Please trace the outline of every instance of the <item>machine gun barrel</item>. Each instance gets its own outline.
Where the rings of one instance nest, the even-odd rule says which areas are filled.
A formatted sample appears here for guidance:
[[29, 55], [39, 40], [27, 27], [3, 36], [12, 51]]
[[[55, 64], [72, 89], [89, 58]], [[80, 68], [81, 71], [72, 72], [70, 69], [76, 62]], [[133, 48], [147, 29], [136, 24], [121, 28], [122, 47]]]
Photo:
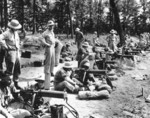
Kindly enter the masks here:
[[136, 51], [142, 52], [141, 51], [143, 50], [139, 48], [136, 48], [131, 50]]
[[[86, 72], [87, 73], [97, 74], [106, 75], [107, 74], [107, 70], [102, 70], [104, 69], [100, 70], [86, 70], [82, 73]], [[77, 69], [76, 68], [75, 73], [77, 73], [81, 71], [82, 71], [84, 70]]]
[[140, 51], [128, 51], [129, 54], [135, 54], [135, 55], [140, 53]]
[[105, 64], [115, 64], [117, 62], [115, 61], [105, 61]]
[[67, 93], [66, 92], [58, 91], [42, 90], [38, 91], [37, 90], [38, 95], [41, 95], [43, 97], [49, 97], [56, 98], [60, 98], [64, 99], [67, 98]]
[[89, 73], [98, 74], [103, 74], [103, 75], [107, 74], [107, 70], [89, 70], [85, 72]]

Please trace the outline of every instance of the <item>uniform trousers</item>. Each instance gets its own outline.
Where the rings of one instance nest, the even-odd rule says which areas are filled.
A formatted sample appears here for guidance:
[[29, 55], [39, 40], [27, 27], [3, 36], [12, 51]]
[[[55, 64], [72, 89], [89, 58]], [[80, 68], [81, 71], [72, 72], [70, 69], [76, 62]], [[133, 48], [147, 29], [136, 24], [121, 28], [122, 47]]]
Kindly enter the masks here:
[[49, 89], [50, 87], [50, 81], [51, 73], [55, 72], [54, 71], [55, 63], [55, 52], [54, 45], [51, 45], [51, 47], [47, 47], [46, 49], [45, 56], [45, 68], [44, 66], [45, 80], [44, 84], [45, 86], [44, 85], [45, 89]]

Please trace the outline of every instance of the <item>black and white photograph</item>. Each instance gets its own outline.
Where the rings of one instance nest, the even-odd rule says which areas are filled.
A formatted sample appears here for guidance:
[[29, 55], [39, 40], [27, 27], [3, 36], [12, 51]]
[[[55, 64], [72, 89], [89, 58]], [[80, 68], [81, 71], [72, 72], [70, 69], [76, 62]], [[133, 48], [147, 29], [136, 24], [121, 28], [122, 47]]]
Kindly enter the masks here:
[[150, 0], [0, 0], [0, 118], [150, 118]]

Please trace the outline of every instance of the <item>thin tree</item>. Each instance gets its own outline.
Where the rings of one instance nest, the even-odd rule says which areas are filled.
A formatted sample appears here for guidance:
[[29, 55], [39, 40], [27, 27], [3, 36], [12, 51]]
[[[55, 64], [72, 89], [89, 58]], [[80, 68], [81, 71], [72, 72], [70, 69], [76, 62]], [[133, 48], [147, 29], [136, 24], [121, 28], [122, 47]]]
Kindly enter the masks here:
[[33, 29], [32, 33], [34, 34], [36, 31], [36, 13], [35, 9], [36, 5], [36, 0], [33, 0]]
[[0, 24], [2, 28], [3, 26], [3, 0], [0, 0], [0, 18], [1, 24]]
[[115, 21], [115, 25], [116, 23], [118, 33], [120, 37], [120, 44], [123, 45], [125, 41], [124, 39], [124, 35], [123, 30], [121, 24], [119, 15], [118, 10], [117, 8], [114, 0], [110, 0], [110, 5], [112, 8], [112, 10], [114, 15]]
[[5, 25], [5, 30], [7, 28], [8, 18], [8, 13], [7, 4], [7, 0], [4, 0], [4, 13]]
[[67, 0], [67, 2], [68, 14], [70, 23], [71, 31], [71, 38], [73, 38], [74, 32], [73, 28], [72, 17], [70, 7], [70, 1], [72, 0]]

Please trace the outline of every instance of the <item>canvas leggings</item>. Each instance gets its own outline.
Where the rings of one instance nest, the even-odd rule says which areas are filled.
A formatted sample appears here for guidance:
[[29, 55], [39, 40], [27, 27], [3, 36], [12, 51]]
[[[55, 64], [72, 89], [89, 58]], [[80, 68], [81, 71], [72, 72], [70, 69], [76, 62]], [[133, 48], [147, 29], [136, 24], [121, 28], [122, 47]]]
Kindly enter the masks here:
[[10, 51], [6, 51], [5, 62], [6, 62], [6, 66], [7, 70], [6, 68], [6, 73], [10, 75], [10, 76], [13, 75], [13, 80], [14, 82], [18, 82], [19, 78], [19, 76], [21, 73], [21, 69], [19, 56], [19, 52], [15, 50], [8, 50]]
[[45, 57], [45, 68], [44, 66], [45, 80], [44, 84], [45, 86], [44, 85], [45, 89], [49, 89], [50, 87], [50, 81], [51, 73], [55, 72], [54, 71], [55, 63], [55, 52], [54, 45], [50, 45], [52, 46], [48, 48], [46, 48]]

